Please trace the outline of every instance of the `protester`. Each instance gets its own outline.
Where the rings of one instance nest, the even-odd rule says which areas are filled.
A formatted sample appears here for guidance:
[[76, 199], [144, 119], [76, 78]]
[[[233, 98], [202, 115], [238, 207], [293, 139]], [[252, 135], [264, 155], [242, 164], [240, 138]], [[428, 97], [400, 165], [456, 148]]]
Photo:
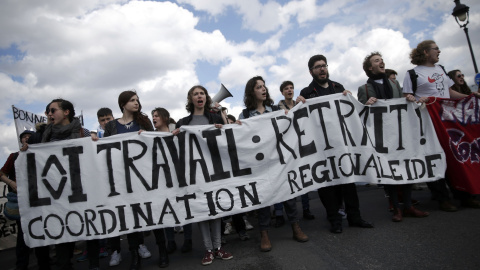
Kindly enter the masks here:
[[[170, 132], [169, 126], [170, 120], [170, 116], [169, 112], [165, 109], [160, 107], [158, 107], [151, 111], [152, 116], [153, 126], [155, 129], [155, 131], [162, 132]], [[165, 229], [154, 229], [153, 232], [155, 236], [157, 245], [159, 249], [159, 268], [166, 268], [169, 264], [169, 259], [166, 245], [165, 234]]]
[[[403, 98], [403, 93], [402, 91], [395, 82], [388, 78], [385, 72], [385, 65], [382, 56], [379, 52], [373, 52], [364, 58], [363, 68], [368, 78], [367, 83], [359, 87], [357, 95], [360, 102], [366, 105], [372, 105], [379, 99], [384, 99]], [[412, 186], [411, 184], [405, 184], [401, 185], [385, 185], [385, 188], [394, 207], [394, 213], [391, 221], [398, 222], [402, 221], [402, 216], [423, 217], [427, 217], [430, 213], [421, 211], [413, 207], [411, 198]], [[404, 209], [402, 214], [398, 194], [398, 189], [402, 189], [403, 203]], [[406, 99], [411, 102], [415, 102], [415, 98], [411, 95], [407, 95]]]
[[[293, 82], [289, 81], [284, 81], [280, 86], [280, 91], [285, 99], [279, 101], [277, 105], [281, 109], [285, 110], [289, 110], [293, 108], [296, 104], [296, 100], [293, 100], [294, 94], [294, 86]], [[301, 199], [303, 211], [303, 218], [308, 220], [312, 220], [316, 217], [310, 212], [309, 201], [309, 197], [308, 193], [304, 193], [306, 194], [301, 195]], [[276, 222], [275, 226], [278, 227], [284, 224], [285, 222], [283, 215], [283, 203], [278, 203], [274, 205], [275, 210]]]
[[[194, 86], [188, 91], [186, 109], [190, 114], [190, 115], [179, 120], [173, 133], [178, 136], [179, 132], [179, 128], [184, 125], [213, 125], [217, 128], [222, 128], [222, 125], [227, 122], [218, 114], [210, 113], [210, 109], [212, 105], [212, 100], [208, 93], [207, 89], [200, 85]], [[201, 262], [203, 266], [213, 263], [214, 258], [218, 258], [224, 260], [228, 260], [233, 258], [232, 254], [222, 249], [221, 242], [221, 218], [218, 218], [210, 220], [204, 221], [198, 223], [202, 236], [206, 252]]]
[[[345, 203], [345, 211], [347, 215], [347, 219], [350, 226], [365, 228], [374, 228], [373, 224], [363, 220], [360, 214], [358, 196], [356, 187], [354, 183], [337, 185], [325, 187], [318, 189], [318, 193], [327, 213], [327, 217], [331, 224], [331, 233], [342, 233], [342, 216], [339, 212], [341, 205], [341, 199], [342, 195]], [[313, 79], [309, 86], [300, 91], [300, 95], [296, 101], [299, 102], [305, 102], [306, 99], [338, 93], [343, 93], [343, 95], [351, 94], [350, 91], [344, 89], [343, 85], [337, 82], [331, 81], [329, 78], [328, 66], [326, 57], [322, 55], [313, 55], [308, 62], [308, 69]]]
[[[122, 112], [122, 117], [109, 122], [105, 126], [105, 138], [114, 135], [132, 132], [153, 131], [153, 127], [147, 115], [146, 115], [141, 111], [142, 107], [136, 92], [128, 90], [121, 93], [118, 98], [118, 103], [119, 107]], [[141, 266], [141, 258], [147, 258], [151, 256], [151, 254], [142, 242], [143, 234], [142, 232], [135, 232], [127, 235], [131, 257], [131, 262], [130, 269], [139, 269]], [[113, 251], [109, 265], [111, 266], [118, 265], [122, 259], [121, 256], [120, 236], [110, 239], [112, 252]], [[159, 245], [159, 249], [161, 250], [161, 245]]]
[[[439, 60], [440, 50], [434, 40], [426, 40], [419, 43], [410, 53], [411, 63], [417, 65], [413, 70], [406, 73], [403, 85], [403, 92], [405, 96], [413, 94], [418, 101], [424, 103], [429, 101], [429, 97], [433, 97], [459, 99], [467, 96], [467, 95], [454, 91], [452, 87], [454, 83], [447, 75], [443, 67], [437, 64]], [[452, 204], [448, 190], [446, 185], [450, 182], [444, 178], [439, 180], [431, 182], [426, 182], [432, 193], [433, 198], [439, 202], [439, 208], [444, 211], [451, 212], [457, 211], [457, 207]], [[454, 197], [460, 200], [463, 206], [474, 208], [480, 208], [480, 201], [468, 193], [463, 191], [456, 190], [452, 187], [450, 187]]]
[[[239, 116], [240, 120], [279, 110], [278, 106], [273, 105], [273, 101], [270, 96], [264, 80], [261, 76], [257, 76], [250, 79], [245, 86], [244, 100], [245, 108]], [[265, 207], [257, 210], [261, 237], [260, 250], [264, 252], [267, 252], [273, 249], [269, 238], [268, 231], [270, 224], [270, 206]], [[293, 237], [296, 241], [303, 242], [308, 241], [308, 237], [304, 234], [299, 225], [297, 216], [296, 201], [295, 198], [283, 202], [287, 215], [292, 227]]]
[[[46, 127], [42, 135], [41, 143], [79, 138], [85, 135], [84, 129], [82, 127], [78, 118], [75, 118], [75, 111], [72, 103], [66, 100], [60, 99], [55, 99], [50, 103], [46, 112], [50, 122]], [[57, 258], [57, 266], [61, 269], [71, 269], [72, 267], [71, 260], [76, 242], [68, 242], [66, 243], [56, 244], [55, 246]], [[98, 268], [98, 265], [90, 265], [89, 268], [94, 269]], [[21, 150], [24, 151], [28, 149], [28, 145], [24, 145]]]
[[[47, 123], [42, 122], [35, 125], [36, 129], [36, 132], [33, 132], [29, 138], [28, 137], [27, 143], [24, 143], [20, 150], [25, 152], [28, 148], [29, 144], [34, 144], [41, 143], [43, 135], [47, 125], [51, 123], [51, 119], [48, 116], [50, 103], [47, 105], [44, 113], [47, 118]], [[50, 261], [49, 246], [35, 247], [35, 253], [39, 270], [50, 270]]]
[[[21, 219], [16, 219], [17, 228], [16, 255], [16, 269], [23, 270], [28, 268], [29, 261], [30, 249], [25, 243], [23, 235], [23, 231], [21, 225]], [[6, 162], [0, 171], [0, 180], [6, 184], [9, 192], [17, 193], [17, 187], [15, 173], [15, 168], [14, 163], [20, 153], [16, 152], [10, 154]], [[26, 130], [20, 134], [19, 138], [22, 146], [26, 144], [33, 132]], [[49, 269], [48, 260], [46, 265], [41, 265], [41, 268], [45, 269]], [[40, 260], [39, 265], [40, 267]]]
[[448, 76], [454, 81], [454, 86], [453, 84], [452, 89], [458, 92], [463, 94], [468, 95], [472, 94], [472, 92], [471, 90], [466, 83], [464, 79], [464, 75], [460, 70], [456, 69], [457, 70], [452, 70], [448, 72]]
[[[155, 108], [152, 112], [152, 119], [155, 131], [164, 132], [171, 132], [172, 121], [175, 122], [170, 116], [169, 112], [166, 109], [158, 107], [160, 108]], [[179, 227], [181, 232], [185, 232], [184, 237], [184, 243], [181, 249], [182, 253], [188, 252], [192, 250], [192, 224], [188, 224], [182, 227], [186, 228]], [[165, 228], [165, 232], [167, 239], [167, 249], [166, 247], [167, 254], [173, 253], [177, 248], [176, 243], [174, 237], [174, 228], [168, 227], [170, 228]], [[168, 262], [168, 255], [167, 260]]]

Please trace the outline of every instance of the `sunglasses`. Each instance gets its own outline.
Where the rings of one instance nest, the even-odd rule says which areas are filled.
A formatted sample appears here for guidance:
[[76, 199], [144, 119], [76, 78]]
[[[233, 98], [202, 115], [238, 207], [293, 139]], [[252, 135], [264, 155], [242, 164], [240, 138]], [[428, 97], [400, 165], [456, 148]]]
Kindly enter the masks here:
[[61, 110], [62, 109], [51, 108], [46, 110], [46, 114], [49, 114], [51, 112], [53, 115], [57, 110]]
[[457, 77], [458, 78], [464, 77], [464, 74], [458, 74]]

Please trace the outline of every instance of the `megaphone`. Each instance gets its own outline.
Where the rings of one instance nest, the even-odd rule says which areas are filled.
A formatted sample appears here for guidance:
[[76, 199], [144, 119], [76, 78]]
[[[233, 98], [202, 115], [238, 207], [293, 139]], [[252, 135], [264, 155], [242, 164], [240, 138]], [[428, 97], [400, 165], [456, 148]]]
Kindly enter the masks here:
[[212, 99], [212, 103], [218, 102], [218, 103], [225, 99], [225, 98], [229, 97], [233, 97], [233, 96], [226, 88], [222, 83], [219, 91]]

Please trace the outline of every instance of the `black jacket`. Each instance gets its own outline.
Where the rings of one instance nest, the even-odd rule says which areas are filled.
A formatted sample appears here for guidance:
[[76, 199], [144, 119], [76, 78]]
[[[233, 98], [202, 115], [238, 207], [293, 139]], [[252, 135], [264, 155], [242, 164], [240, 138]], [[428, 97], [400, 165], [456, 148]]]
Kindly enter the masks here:
[[324, 88], [321, 88], [319, 84], [314, 80], [313, 79], [309, 86], [301, 90], [300, 95], [302, 96], [306, 99], [332, 94], [341, 93], [345, 90], [343, 86], [340, 83], [329, 80], [328, 81], [329, 88], [328, 91], [324, 91]]
[[[205, 110], [204, 115], [208, 118], [209, 124], [225, 124], [221, 116], [217, 114], [213, 113], [211, 113], [207, 110]], [[193, 118], [193, 113], [188, 116], [181, 119], [176, 123], [176, 128], [180, 128], [183, 125], [189, 125], [189, 124]]]

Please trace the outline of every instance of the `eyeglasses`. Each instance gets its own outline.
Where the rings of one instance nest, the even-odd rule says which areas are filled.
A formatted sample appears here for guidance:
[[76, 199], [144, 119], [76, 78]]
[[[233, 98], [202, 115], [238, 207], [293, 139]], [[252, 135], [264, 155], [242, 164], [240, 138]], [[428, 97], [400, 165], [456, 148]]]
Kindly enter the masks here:
[[312, 70], [318, 70], [323, 68], [326, 69], [328, 68], [328, 65], [326, 64], [321, 64], [323, 65], [318, 65], [313, 67]]
[[440, 50], [439, 47], [435, 47], [433, 48], [429, 48], [429, 50], [433, 50], [431, 49], [439, 51]]
[[46, 110], [46, 114], [49, 114], [51, 112], [53, 115], [57, 110], [61, 110], [62, 109], [50, 108]]
[[458, 73], [457, 78], [461, 78], [464, 77], [464, 74], [459, 74]]

